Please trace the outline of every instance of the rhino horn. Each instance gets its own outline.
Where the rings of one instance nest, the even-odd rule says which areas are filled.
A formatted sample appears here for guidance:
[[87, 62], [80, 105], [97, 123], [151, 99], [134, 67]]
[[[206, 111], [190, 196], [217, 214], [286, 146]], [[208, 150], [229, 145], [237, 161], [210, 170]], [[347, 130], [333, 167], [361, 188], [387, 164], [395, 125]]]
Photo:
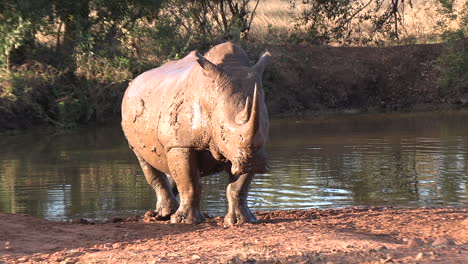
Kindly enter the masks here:
[[240, 125], [244, 124], [249, 120], [250, 108], [250, 99], [248, 96], [245, 103], [245, 106], [243, 110], [237, 114], [235, 118], [235, 122]]
[[245, 134], [244, 134], [246, 139], [244, 143], [249, 144], [252, 142], [259, 125], [260, 119], [259, 121], [258, 100], [258, 93], [257, 84], [255, 84], [253, 99], [253, 103], [248, 121], [244, 124], [245, 128]]

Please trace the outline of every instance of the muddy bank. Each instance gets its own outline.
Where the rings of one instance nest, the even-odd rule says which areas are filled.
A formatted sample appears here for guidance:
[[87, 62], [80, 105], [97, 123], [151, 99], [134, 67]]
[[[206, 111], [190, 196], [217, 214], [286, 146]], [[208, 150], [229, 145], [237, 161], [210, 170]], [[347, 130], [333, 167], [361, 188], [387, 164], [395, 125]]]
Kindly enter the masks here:
[[437, 109], [437, 107], [446, 107], [447, 98], [437, 85], [438, 73], [434, 63], [444, 48], [439, 44], [433, 45], [418, 45], [387, 47], [378, 48], [374, 47], [340, 47], [318, 46], [294, 46], [270, 47], [274, 56], [274, 63], [265, 78], [265, 86], [267, 90], [267, 100], [269, 111], [273, 114], [301, 113], [313, 111], [355, 109], [369, 111], [418, 110], [422, 106], [426, 109]]
[[0, 214], [0, 263], [202, 263], [393, 263], [464, 263], [468, 257], [468, 208], [425, 209], [402, 209], [375, 207], [377, 208], [352, 208], [332, 210], [305, 210], [262, 212], [257, 213], [260, 223], [227, 228], [222, 227], [222, 217], [210, 218], [207, 223], [196, 225], [176, 225], [165, 222], [153, 222], [135, 217], [124, 220], [116, 219], [108, 223], [89, 223], [85, 221], [70, 223], [51, 222], [26, 216], [10, 214]]

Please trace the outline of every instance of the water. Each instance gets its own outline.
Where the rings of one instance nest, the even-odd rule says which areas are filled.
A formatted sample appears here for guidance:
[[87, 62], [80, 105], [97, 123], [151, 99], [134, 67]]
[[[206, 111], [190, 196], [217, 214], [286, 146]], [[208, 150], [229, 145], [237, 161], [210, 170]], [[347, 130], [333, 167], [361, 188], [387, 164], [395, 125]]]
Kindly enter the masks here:
[[[267, 174], [257, 175], [253, 183], [249, 198], [250, 207], [254, 210], [292, 209], [299, 208], [333, 208], [362, 205], [425, 206], [468, 206], [468, 111], [456, 112], [400, 114], [348, 115], [328, 117], [309, 121], [275, 120], [271, 122], [269, 149], [271, 171]], [[130, 151], [118, 125], [99, 128], [84, 128], [67, 131], [35, 130], [13, 135], [3, 135], [0, 141], [0, 211], [27, 214], [54, 220], [63, 220], [81, 217], [95, 219], [142, 214], [147, 210], [154, 208], [155, 198], [152, 189], [148, 186], [135, 158]], [[203, 210], [212, 215], [224, 215], [226, 211], [225, 187], [227, 183], [226, 175], [203, 178], [204, 189]]]

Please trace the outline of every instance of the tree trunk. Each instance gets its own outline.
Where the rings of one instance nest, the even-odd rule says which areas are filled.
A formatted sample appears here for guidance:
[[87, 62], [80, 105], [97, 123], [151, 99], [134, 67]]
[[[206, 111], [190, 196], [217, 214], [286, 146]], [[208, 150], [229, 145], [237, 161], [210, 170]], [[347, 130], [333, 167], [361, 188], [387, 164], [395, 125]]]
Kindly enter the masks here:
[[72, 54], [76, 46], [79, 42], [81, 37], [87, 32], [90, 26], [89, 15], [89, 0], [74, 0], [76, 1], [59, 0], [56, 4], [56, 9], [58, 10], [60, 19], [64, 26], [63, 35], [63, 42], [62, 44], [63, 52], [67, 54]]

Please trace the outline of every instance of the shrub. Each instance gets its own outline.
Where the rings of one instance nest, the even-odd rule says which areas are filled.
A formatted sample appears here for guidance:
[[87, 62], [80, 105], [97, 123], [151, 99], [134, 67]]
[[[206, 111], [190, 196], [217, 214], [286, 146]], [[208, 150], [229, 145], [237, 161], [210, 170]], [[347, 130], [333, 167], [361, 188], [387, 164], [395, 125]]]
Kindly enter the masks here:
[[[439, 11], [441, 15], [438, 27], [445, 28], [442, 37], [444, 44], [444, 51], [437, 61], [436, 66], [439, 71], [439, 84], [441, 95], [449, 102], [463, 102], [468, 94], [468, 35], [468, 2], [466, 2], [461, 12], [456, 13], [453, 7], [453, 1], [449, 0], [439, 0], [443, 6]], [[449, 24], [457, 24], [457, 28], [450, 27]]]

